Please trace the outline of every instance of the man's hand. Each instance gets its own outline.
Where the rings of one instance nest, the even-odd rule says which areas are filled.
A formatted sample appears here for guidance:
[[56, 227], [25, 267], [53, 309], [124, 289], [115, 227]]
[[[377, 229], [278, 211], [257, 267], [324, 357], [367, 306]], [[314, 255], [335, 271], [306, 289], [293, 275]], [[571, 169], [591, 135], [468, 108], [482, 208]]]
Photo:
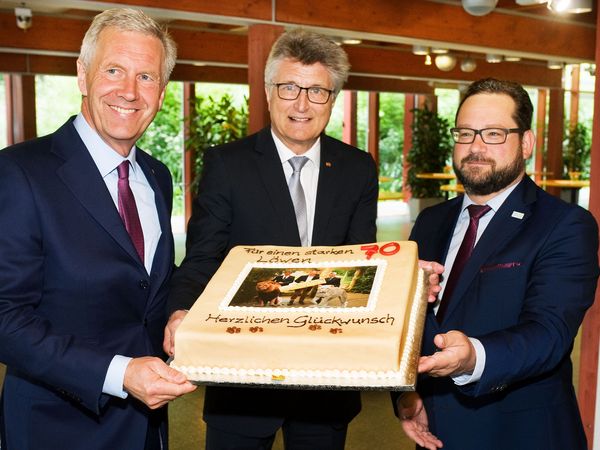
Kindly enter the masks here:
[[439, 284], [440, 280], [440, 276], [444, 271], [444, 266], [436, 262], [430, 261], [419, 260], [419, 268], [423, 269], [428, 275], [428, 281], [429, 291], [428, 302], [431, 303], [435, 302], [437, 299], [437, 294], [442, 290]]
[[419, 358], [418, 373], [427, 373], [433, 377], [455, 376], [467, 373], [472, 373], [475, 367], [476, 359], [476, 352], [474, 347], [466, 335], [462, 332], [453, 330], [447, 333], [435, 335], [434, 342], [439, 351], [430, 356], [423, 356]]
[[151, 409], [155, 409], [184, 394], [194, 391], [197, 388], [187, 380], [185, 375], [170, 367], [164, 362], [158, 358], [152, 357], [141, 357], [132, 359], [129, 363], [126, 369], [123, 385], [126, 392], [145, 403]]
[[172, 358], [174, 354], [174, 342], [175, 332], [178, 327], [183, 319], [187, 315], [187, 311], [183, 310], [178, 310], [172, 313], [165, 328], [164, 335], [163, 346], [164, 352]]
[[398, 400], [398, 410], [402, 427], [406, 435], [421, 447], [431, 450], [442, 448], [443, 444], [438, 438], [429, 431], [428, 424], [428, 418], [421, 398], [417, 392], [407, 392], [400, 396]]

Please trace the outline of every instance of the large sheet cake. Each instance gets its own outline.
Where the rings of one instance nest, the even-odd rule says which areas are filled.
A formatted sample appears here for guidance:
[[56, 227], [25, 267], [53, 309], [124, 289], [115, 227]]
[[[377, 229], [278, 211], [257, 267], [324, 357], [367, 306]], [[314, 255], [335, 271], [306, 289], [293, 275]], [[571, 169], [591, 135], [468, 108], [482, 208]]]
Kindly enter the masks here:
[[418, 266], [417, 247], [414, 242], [404, 241], [333, 247], [238, 246], [232, 249], [176, 332], [174, 366], [195, 382], [213, 384], [247, 384], [280, 387], [388, 389], [414, 389], [427, 297], [426, 278]]

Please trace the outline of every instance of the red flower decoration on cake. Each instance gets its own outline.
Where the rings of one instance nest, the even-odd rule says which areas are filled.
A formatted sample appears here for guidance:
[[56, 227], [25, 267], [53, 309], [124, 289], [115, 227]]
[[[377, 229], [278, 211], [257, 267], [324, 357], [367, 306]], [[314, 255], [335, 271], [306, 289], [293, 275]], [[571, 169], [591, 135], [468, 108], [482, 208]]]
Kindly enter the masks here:
[[332, 328], [328, 331], [330, 331], [330, 333], [335, 334], [341, 333], [344, 331], [340, 328]]
[[309, 326], [309, 330], [312, 331], [316, 331], [321, 329], [321, 327], [322, 326], [313, 324]]
[[241, 331], [241, 329], [237, 327], [228, 327], [225, 331], [231, 334], [240, 333]]
[[264, 331], [262, 327], [250, 327], [249, 330], [250, 332], [254, 333], [258, 332], [262, 332]]

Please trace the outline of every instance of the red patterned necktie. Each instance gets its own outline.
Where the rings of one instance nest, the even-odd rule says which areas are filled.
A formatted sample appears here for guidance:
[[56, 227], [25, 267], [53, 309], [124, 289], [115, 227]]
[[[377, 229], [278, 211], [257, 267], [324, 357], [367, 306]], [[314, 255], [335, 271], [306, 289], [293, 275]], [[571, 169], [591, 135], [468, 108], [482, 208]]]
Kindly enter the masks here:
[[143, 233], [134, 197], [129, 184], [129, 161], [126, 160], [117, 167], [118, 177], [118, 207], [119, 213], [131, 238], [131, 239], [142, 262], [144, 262], [144, 240]]
[[451, 301], [454, 289], [462, 271], [471, 254], [474, 247], [477, 234], [479, 219], [489, 211], [491, 207], [487, 205], [478, 205], [472, 204], [467, 207], [469, 212], [470, 218], [469, 225], [466, 232], [449, 275], [439, 307], [436, 316], [439, 323], [441, 323]]

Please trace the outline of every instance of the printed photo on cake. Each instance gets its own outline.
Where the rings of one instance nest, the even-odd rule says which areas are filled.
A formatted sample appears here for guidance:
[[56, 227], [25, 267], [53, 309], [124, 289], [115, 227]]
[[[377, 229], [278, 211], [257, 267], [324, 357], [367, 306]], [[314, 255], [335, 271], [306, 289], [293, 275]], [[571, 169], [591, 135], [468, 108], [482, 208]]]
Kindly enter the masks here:
[[252, 267], [231, 299], [227, 306], [236, 307], [295, 308], [315, 307], [320, 308], [354, 308], [367, 306], [377, 271], [380, 267], [376, 265], [362, 265], [347, 267], [309, 267], [279, 268]]

